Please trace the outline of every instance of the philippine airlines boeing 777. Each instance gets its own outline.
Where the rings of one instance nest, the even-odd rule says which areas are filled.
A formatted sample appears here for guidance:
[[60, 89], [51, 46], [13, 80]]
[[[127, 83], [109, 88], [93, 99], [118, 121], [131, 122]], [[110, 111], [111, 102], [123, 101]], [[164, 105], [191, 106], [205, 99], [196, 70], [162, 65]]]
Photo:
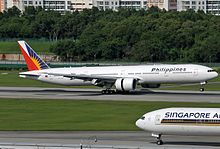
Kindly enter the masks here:
[[159, 145], [163, 144], [163, 143], [161, 139], [161, 135], [178, 135], [205, 136], [219, 136], [220, 134], [220, 108], [165, 108], [167, 109], [162, 109], [154, 111], [144, 114], [141, 118], [136, 121], [136, 126], [137, 126], [142, 129], [148, 131], [152, 133], [152, 136], [157, 138], [157, 144]]
[[112, 87], [115, 87], [116, 91], [127, 92], [132, 91], [136, 89], [136, 85], [139, 84], [145, 88], [154, 88], [158, 87], [163, 83], [199, 83], [202, 85], [201, 90], [202, 92], [204, 90], [203, 85], [209, 80], [214, 78], [218, 76], [217, 72], [211, 68], [205, 66], [189, 64], [182, 65], [149, 65], [127, 66], [111, 66], [87, 67], [65, 68], [50, 68], [33, 50], [25, 41], [18, 41], [19, 45], [28, 67], [29, 71], [20, 73], [19, 76], [24, 78], [28, 78], [38, 80], [45, 82], [64, 85], [74, 86], [85, 85], [93, 85], [105, 88], [106, 89], [101, 92], [106, 93], [111, 93], [115, 90], [111, 90]]

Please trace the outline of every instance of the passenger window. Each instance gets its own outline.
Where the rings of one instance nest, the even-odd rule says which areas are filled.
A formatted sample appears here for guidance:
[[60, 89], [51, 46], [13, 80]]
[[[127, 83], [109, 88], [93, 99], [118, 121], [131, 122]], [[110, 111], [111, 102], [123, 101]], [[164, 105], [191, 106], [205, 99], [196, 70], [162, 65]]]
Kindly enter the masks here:
[[208, 70], [208, 72], [215, 72], [215, 70]]

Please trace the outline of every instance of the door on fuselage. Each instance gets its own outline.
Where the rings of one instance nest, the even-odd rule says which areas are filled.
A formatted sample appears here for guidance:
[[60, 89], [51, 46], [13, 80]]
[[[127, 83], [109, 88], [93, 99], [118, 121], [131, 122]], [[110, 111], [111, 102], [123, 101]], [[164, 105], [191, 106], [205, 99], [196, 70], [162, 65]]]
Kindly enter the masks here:
[[198, 69], [194, 69], [193, 74], [193, 76], [197, 76], [198, 74]]
[[156, 115], [155, 118], [155, 125], [160, 125], [161, 123], [161, 119], [160, 121], [161, 116], [160, 115]]

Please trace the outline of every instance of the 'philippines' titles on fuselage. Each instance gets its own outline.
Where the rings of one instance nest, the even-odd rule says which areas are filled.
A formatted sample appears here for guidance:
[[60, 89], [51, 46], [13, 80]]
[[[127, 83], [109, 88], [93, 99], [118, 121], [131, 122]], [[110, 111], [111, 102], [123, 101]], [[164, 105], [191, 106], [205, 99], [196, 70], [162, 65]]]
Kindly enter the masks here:
[[176, 71], [177, 72], [182, 72], [186, 71], [186, 68], [184, 67], [168, 67], [170, 68], [164, 67], [160, 68], [156, 67], [153, 67], [151, 71], [152, 72], [166, 72], [164, 73]]

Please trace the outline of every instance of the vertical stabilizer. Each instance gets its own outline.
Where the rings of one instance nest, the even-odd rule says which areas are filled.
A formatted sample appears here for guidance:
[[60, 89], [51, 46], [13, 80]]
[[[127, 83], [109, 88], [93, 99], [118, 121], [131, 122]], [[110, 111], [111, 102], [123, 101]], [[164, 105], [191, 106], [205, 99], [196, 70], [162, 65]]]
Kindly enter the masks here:
[[27, 65], [29, 71], [36, 70], [48, 69], [49, 67], [34, 51], [25, 41], [18, 41], [19, 46], [21, 50]]

